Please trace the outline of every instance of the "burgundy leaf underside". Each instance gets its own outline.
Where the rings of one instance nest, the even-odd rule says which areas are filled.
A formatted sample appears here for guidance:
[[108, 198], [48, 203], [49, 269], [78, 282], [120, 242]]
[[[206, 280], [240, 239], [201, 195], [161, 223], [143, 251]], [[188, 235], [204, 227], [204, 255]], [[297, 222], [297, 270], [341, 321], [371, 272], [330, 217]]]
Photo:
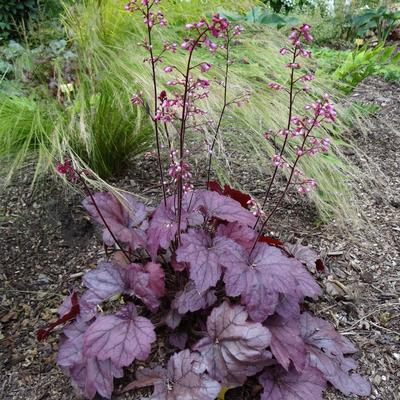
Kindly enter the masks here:
[[77, 292], [73, 292], [63, 303], [59, 310], [60, 318], [55, 321], [56, 322], [51, 323], [44, 328], [39, 329], [37, 332], [37, 339], [40, 341], [48, 337], [53, 330], [58, 326], [63, 324], [76, 318], [80, 311]]

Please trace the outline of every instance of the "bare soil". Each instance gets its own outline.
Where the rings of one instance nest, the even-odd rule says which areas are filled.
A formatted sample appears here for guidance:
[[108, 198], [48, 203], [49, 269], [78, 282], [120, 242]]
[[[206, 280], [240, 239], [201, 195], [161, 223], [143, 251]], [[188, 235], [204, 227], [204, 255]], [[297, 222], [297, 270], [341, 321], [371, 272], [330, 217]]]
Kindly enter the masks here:
[[[364, 169], [370, 168], [371, 176], [381, 176], [382, 186], [373, 185], [361, 194], [363, 213], [369, 218], [370, 228], [348, 232], [334, 223], [318, 226], [315, 210], [305, 199], [296, 197], [286, 204], [270, 233], [285, 240], [306, 240], [323, 255], [327, 272], [317, 279], [326, 291], [320, 301], [309, 305], [315, 313], [329, 320], [358, 347], [359, 371], [371, 381], [373, 389], [370, 399], [400, 400], [400, 133], [400, 86], [375, 78], [370, 78], [359, 86], [351, 96], [352, 100], [374, 103], [380, 105], [380, 110], [369, 118], [369, 128], [362, 131], [354, 129], [351, 134], [361, 153], [347, 155], [350, 159]], [[33, 194], [30, 187], [32, 172], [28, 164], [10, 187], [0, 193], [0, 400], [72, 400], [77, 398], [67, 379], [62, 374], [55, 364], [58, 336], [54, 334], [41, 343], [36, 340], [36, 330], [55, 319], [55, 311], [63, 297], [75, 286], [79, 285], [82, 274], [104, 256], [97, 230], [80, 206], [81, 195], [72, 193], [52, 178], [45, 179]], [[154, 166], [146, 160], [117, 182], [153, 204], [159, 193]], [[261, 194], [262, 177], [254, 177], [252, 171], [238, 169], [237, 177], [244, 187], [256, 196]], [[235, 400], [258, 398], [248, 389], [232, 391], [227, 397]], [[348, 398], [330, 388], [325, 396], [330, 400], [340, 400]], [[365, 183], [353, 182], [363, 190]], [[135, 399], [133, 393], [122, 398]]]

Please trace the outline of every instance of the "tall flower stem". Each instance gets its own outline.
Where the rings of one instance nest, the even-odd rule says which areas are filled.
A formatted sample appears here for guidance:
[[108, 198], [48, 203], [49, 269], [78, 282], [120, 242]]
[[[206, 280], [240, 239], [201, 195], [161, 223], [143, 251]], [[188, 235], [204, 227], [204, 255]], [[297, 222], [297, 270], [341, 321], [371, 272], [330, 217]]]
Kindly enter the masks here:
[[209, 150], [208, 168], [207, 173], [207, 181], [206, 188], [209, 189], [211, 170], [213, 152], [221, 125], [228, 103], [227, 100], [227, 94], [228, 80], [230, 60], [229, 59], [230, 41], [231, 39], [228, 32], [228, 35], [226, 45], [225, 71], [224, 82], [224, 96], [223, 105], [218, 122], [211, 146]]
[[[186, 127], [188, 99], [189, 85], [189, 81], [191, 68], [191, 64], [193, 53], [201, 39], [205, 35], [208, 30], [208, 28], [203, 31], [199, 33], [199, 35], [196, 40], [194, 40], [193, 44], [190, 49], [186, 70], [185, 77], [185, 82], [184, 89], [182, 110], [180, 131], [179, 132], [179, 153], [181, 170], [182, 170], [184, 154], [185, 133]], [[183, 192], [183, 184], [182, 177], [179, 177], [177, 183], [178, 188], [177, 192], [178, 198], [178, 222], [177, 233], [178, 241], [180, 241], [181, 224], [182, 214]]]
[[[146, 24], [147, 28], [148, 38], [148, 49], [150, 54], [150, 58], [152, 71], [153, 93], [154, 99], [154, 116], [157, 111], [158, 101], [158, 94], [156, 72], [156, 61], [154, 58], [154, 54], [152, 44], [152, 37], [151, 32], [152, 28], [150, 24]], [[166, 207], [166, 191], [162, 163], [161, 155], [160, 136], [159, 130], [158, 121], [153, 117], [156, 141], [157, 153], [158, 165], [163, 196], [164, 204]], [[146, 16], [149, 21], [150, 10], [152, 5], [147, 5], [146, 10]]]
[[[287, 130], [289, 130], [291, 125], [291, 120], [293, 112], [294, 98], [294, 86], [295, 82], [294, 75], [294, 68], [292, 68], [291, 73], [290, 79], [289, 100], [289, 110], [287, 124]], [[275, 166], [274, 170], [269, 182], [264, 198], [263, 202], [261, 206], [262, 211], [265, 207], [266, 203], [269, 196], [277, 174], [279, 166]], [[285, 137], [279, 156], [282, 157], [286, 147], [288, 141], [289, 133]], [[293, 50], [293, 54], [292, 65], [296, 62], [297, 55], [296, 46]], [[256, 229], [262, 215], [259, 215], [253, 228]]]
[[[302, 156], [298, 154], [291, 168], [291, 172], [288, 179], [284, 189], [281, 195], [277, 201], [274, 207], [267, 216], [260, 228], [256, 239], [253, 244], [250, 254], [251, 255], [267, 224], [271, 218], [275, 213], [278, 209], [286, 195], [292, 180], [294, 174], [296, 170], [296, 167], [301, 157]], [[312, 124], [311, 126], [305, 134], [302, 143], [300, 150], [303, 151], [307, 140], [311, 132], [316, 125], [317, 124]]]

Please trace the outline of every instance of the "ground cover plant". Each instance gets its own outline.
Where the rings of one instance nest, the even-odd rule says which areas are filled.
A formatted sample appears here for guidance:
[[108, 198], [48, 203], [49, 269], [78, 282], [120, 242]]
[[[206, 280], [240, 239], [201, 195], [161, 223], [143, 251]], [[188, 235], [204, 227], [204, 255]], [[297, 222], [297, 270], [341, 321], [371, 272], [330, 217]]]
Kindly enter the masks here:
[[[154, 31], [167, 25], [167, 19], [154, 2], [132, 0], [126, 6], [127, 12], [143, 16], [147, 34], [141, 45], [148, 53], [145, 63], [151, 70], [153, 93], [149, 98], [138, 92], [132, 96], [131, 103], [149, 112], [154, 128], [162, 196], [160, 204], [152, 210], [128, 193], [92, 192], [84, 178], [90, 171], [78, 169], [69, 159], [57, 163], [57, 170], [72, 182], [82, 185], [87, 194], [83, 205], [103, 229], [103, 239], [109, 258], [83, 276], [84, 293], [72, 292], [59, 308], [60, 319], [37, 333], [42, 340], [58, 325], [65, 324], [58, 354], [58, 363], [77, 389], [88, 399], [98, 394], [111, 399], [114, 378], [122, 378], [124, 368], [137, 361], [146, 362], [156, 341], [167, 339], [176, 350], [166, 364], [136, 368], [136, 379], [125, 387], [123, 391], [153, 387], [152, 399], [215, 399], [222, 390], [243, 385], [249, 377], [255, 377], [262, 386], [261, 399], [320, 399], [328, 381], [345, 394], [369, 395], [370, 384], [354, 371], [357, 363], [349, 356], [357, 350], [324, 320], [314, 317], [307, 309], [305, 299], [316, 299], [322, 290], [311, 273], [324, 268], [313, 250], [303, 246], [286, 244], [263, 235], [263, 231], [286, 196], [294, 191], [304, 195], [318, 184], [298, 167], [302, 157], [312, 158], [327, 151], [329, 144], [322, 127], [336, 122], [336, 112], [327, 94], [310, 104], [302, 114], [294, 113], [294, 102], [301, 92], [310, 90], [306, 83], [314, 79], [311, 74], [299, 73], [301, 60], [312, 56], [305, 45], [313, 40], [308, 24], [292, 29], [289, 39], [291, 45], [280, 50], [290, 77], [288, 88], [271, 81], [270, 90], [287, 93], [289, 107], [287, 124], [277, 131], [267, 130], [263, 136], [277, 147], [272, 159], [273, 171], [267, 180], [263, 204], [258, 204], [249, 196], [226, 185], [222, 187], [210, 178], [214, 142], [207, 142], [208, 162], [203, 181], [194, 181], [189, 162], [190, 146], [187, 133], [205, 124], [216, 124], [215, 140], [228, 103], [227, 96], [221, 106], [219, 121], [210, 121], [202, 108], [203, 101], [213, 94], [209, 88], [219, 84], [227, 91], [229, 81], [230, 45], [242, 32], [241, 27], [232, 25], [218, 14], [186, 25], [187, 32], [180, 44], [164, 42], [161, 52], [154, 52]], [[213, 82], [205, 77], [213, 67], [211, 56], [219, 51], [227, 57], [224, 82]], [[180, 51], [188, 55], [185, 69], [164, 61], [164, 53]], [[282, 170], [288, 171], [288, 177], [277, 199], [271, 202], [271, 188], [277, 185]], [[169, 75], [169, 90], [159, 90], [156, 68]], [[193, 61], [193, 54], [201, 48], [207, 48], [211, 55], [199, 63]], [[289, 141], [296, 143], [296, 159], [292, 162], [286, 158], [286, 146]], [[162, 148], [159, 139], [161, 128], [168, 134], [168, 148]], [[163, 170], [162, 158], [166, 150], [171, 162], [167, 172]], [[243, 97], [235, 97], [233, 103], [241, 102]]]

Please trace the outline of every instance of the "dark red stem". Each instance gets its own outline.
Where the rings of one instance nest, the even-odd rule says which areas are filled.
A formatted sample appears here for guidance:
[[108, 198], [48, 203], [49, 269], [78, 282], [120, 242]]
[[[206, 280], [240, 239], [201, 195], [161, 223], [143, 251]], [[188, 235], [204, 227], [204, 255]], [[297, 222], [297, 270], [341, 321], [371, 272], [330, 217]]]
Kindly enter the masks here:
[[93, 204], [104, 225], [109, 232], [115, 243], [116, 243], [131, 264], [133, 260], [131, 258], [129, 254], [123, 247], [112, 231], [103, 215], [100, 210], [89, 187], [79, 171], [75, 170], [75, 171], [83, 185]]

